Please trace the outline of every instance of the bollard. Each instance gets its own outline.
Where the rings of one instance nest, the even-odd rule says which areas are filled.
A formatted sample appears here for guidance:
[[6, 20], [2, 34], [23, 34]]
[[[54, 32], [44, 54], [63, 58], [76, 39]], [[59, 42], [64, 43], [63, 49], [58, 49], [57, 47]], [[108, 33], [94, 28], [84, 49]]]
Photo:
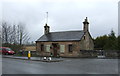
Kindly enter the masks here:
[[28, 52], [28, 59], [32, 58], [31, 57], [31, 54], [29, 50]]

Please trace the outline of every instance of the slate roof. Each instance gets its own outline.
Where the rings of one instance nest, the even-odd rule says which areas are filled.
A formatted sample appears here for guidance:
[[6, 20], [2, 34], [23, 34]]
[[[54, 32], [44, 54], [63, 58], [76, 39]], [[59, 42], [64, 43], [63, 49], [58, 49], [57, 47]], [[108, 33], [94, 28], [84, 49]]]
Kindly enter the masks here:
[[50, 41], [76, 41], [81, 40], [82, 36], [84, 35], [84, 31], [82, 30], [80, 31], [71, 31], [57, 32], [50, 32], [49, 34], [45, 34], [38, 39], [37, 41], [47, 41], [45, 42]]

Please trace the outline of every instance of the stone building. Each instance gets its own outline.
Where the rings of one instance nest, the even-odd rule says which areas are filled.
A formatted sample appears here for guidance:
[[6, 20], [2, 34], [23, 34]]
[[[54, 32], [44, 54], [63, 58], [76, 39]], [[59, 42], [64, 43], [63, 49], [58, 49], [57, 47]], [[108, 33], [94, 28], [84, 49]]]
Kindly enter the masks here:
[[76, 31], [72, 31], [56, 32], [50, 32], [50, 27], [46, 24], [44, 27], [44, 35], [41, 36], [36, 42], [36, 48], [37, 54], [39, 54], [41, 56], [51, 56], [51, 55], [55, 57], [57, 56], [66, 57], [78, 57], [82, 56], [81, 50], [93, 50], [94, 48], [94, 44], [91, 36], [89, 32], [89, 23], [87, 19], [87, 16], [85, 20], [83, 23], [83, 30]]

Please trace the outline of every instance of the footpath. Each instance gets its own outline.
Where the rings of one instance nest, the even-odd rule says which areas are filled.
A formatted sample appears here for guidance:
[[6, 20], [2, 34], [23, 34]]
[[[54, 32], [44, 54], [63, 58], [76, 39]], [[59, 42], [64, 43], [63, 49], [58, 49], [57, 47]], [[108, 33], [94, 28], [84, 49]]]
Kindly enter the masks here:
[[30, 59], [27, 57], [18, 56], [10, 55], [2, 55], [3, 58], [9, 58], [16, 59], [27, 60], [36, 61], [49, 62], [59, 62], [65, 60], [63, 58], [59, 58], [47, 57], [30, 57]]

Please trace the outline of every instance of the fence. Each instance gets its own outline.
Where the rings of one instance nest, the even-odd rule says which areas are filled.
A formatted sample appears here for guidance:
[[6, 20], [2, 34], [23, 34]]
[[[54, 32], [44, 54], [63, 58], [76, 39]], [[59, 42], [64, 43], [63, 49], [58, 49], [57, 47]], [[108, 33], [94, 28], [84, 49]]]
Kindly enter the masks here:
[[105, 56], [107, 58], [118, 58], [120, 55], [120, 51], [116, 50], [80, 50], [81, 54], [85, 57], [92, 57]]

